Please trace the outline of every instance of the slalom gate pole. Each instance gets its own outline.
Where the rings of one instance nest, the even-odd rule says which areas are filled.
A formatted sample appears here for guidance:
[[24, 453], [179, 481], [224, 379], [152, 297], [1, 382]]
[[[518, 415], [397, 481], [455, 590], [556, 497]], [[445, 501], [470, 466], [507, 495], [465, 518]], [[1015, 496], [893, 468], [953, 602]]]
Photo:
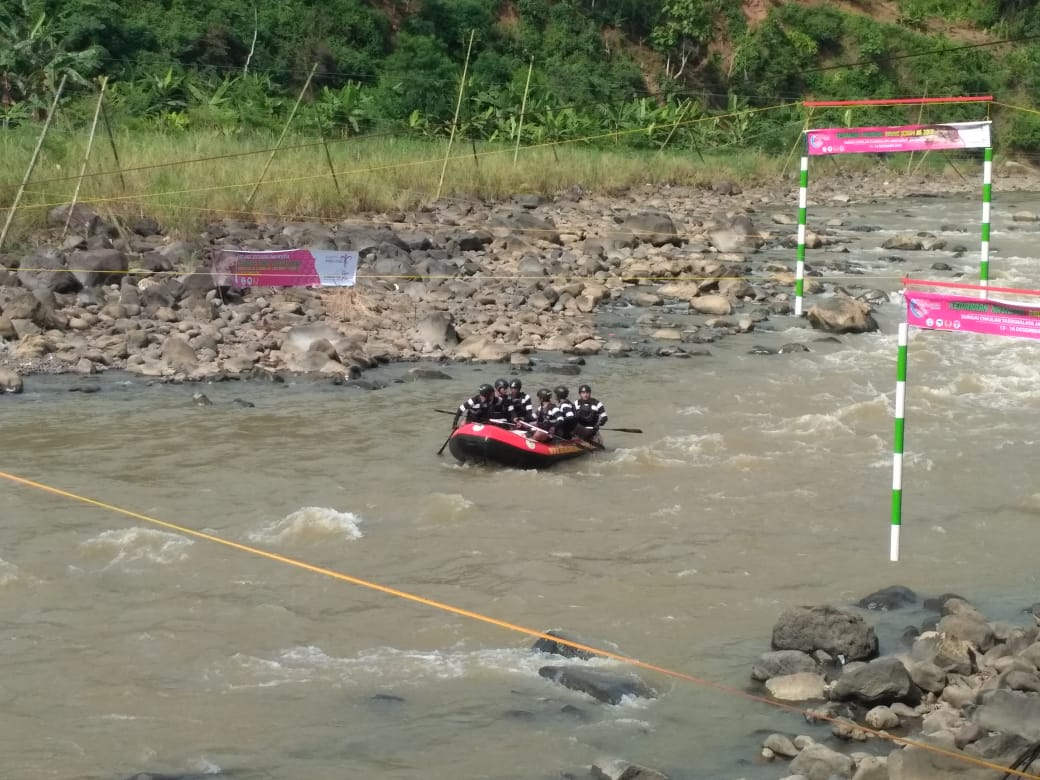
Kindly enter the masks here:
[[902, 496], [902, 471], [904, 444], [906, 384], [909, 324], [905, 321], [898, 325], [898, 348], [893, 449], [893, 467], [890, 546], [890, 561], [899, 561]]
[[795, 296], [794, 309], [794, 316], [801, 316], [803, 305], [805, 252], [807, 205], [808, 171], [809, 157], [805, 154], [801, 159], [800, 169], [799, 208], [797, 239], [797, 260], [794, 287]]
[[986, 298], [988, 293], [989, 270], [990, 232], [990, 223], [992, 184], [992, 147], [985, 147], [984, 152], [982, 220], [981, 232], [980, 269], [981, 298]]

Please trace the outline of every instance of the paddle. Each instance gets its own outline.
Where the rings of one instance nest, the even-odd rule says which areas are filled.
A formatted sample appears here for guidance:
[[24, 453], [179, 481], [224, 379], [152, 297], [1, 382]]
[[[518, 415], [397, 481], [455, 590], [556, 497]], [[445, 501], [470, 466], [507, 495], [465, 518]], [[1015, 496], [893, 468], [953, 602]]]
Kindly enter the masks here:
[[[623, 427], [603, 427], [598, 430], [614, 431], [638, 434], [643, 434], [643, 429], [639, 428]], [[433, 411], [444, 414], [450, 414], [455, 415], [454, 411], [439, 409], [433, 409]]]
[[516, 420], [517, 424], [525, 426], [535, 431], [543, 433], [558, 441], [571, 444], [589, 450], [599, 450], [604, 449], [602, 445], [597, 445], [590, 442], [586, 442], [580, 439], [566, 439], [556, 434], [551, 433], [531, 423], [521, 420]]
[[452, 431], [438, 450], [436, 454], [440, 456], [448, 444], [454, 433], [454, 428]]

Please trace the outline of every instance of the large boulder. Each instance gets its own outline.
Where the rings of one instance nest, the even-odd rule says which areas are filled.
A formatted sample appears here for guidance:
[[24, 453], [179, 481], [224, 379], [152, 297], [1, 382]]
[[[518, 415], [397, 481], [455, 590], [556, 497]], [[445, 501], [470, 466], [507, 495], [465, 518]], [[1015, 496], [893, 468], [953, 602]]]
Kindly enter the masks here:
[[283, 340], [282, 347], [283, 351], [307, 352], [315, 342], [322, 341], [334, 343], [341, 338], [342, 334], [330, 326], [320, 323], [293, 326], [287, 331]]
[[117, 281], [128, 272], [128, 259], [123, 253], [115, 249], [94, 249], [72, 253], [69, 259], [70, 270], [83, 287], [92, 287]]
[[637, 675], [631, 672], [617, 672], [575, 665], [545, 666], [539, 669], [539, 676], [554, 681], [570, 689], [585, 693], [602, 702], [614, 705], [621, 704], [625, 697], [638, 698], [656, 698], [656, 691], [648, 685]]
[[708, 231], [708, 238], [710, 242], [719, 252], [728, 253], [749, 253], [757, 251], [764, 243], [764, 239], [754, 225], [750, 217], [744, 214], [738, 214], [717, 224]]
[[18, 272], [18, 281], [26, 288], [36, 292], [65, 294], [78, 292], [82, 287], [80, 281], [67, 269], [65, 256], [59, 251], [52, 249], [40, 249], [20, 264]]
[[1040, 741], [1040, 694], [997, 689], [984, 691], [979, 694], [977, 707], [972, 714], [971, 720], [985, 730], [1016, 735], [1031, 741]]
[[436, 349], [445, 349], [457, 345], [459, 341], [451, 316], [444, 312], [433, 312], [420, 318], [415, 325], [414, 339], [419, 342], [424, 351], [432, 351]]
[[896, 658], [886, 657], [864, 664], [849, 665], [831, 688], [831, 698], [838, 701], [851, 700], [869, 706], [892, 703], [898, 701], [913, 703], [919, 699], [919, 694], [905, 666]]
[[621, 232], [628, 231], [632, 233], [636, 240], [658, 246], [669, 244], [680, 246], [682, 242], [673, 220], [668, 214], [657, 211], [646, 211], [626, 216], [621, 225]]
[[17, 394], [23, 392], [23, 381], [20, 375], [16, 372], [12, 370], [0, 368], [0, 393], [13, 394]]
[[830, 606], [792, 608], [782, 613], [773, 629], [772, 646], [774, 650], [798, 650], [810, 654], [817, 650], [822, 650], [833, 656], [842, 656], [846, 661], [869, 660], [878, 655], [878, 640], [873, 628], [858, 616]]
[[878, 330], [879, 326], [873, 317], [869, 304], [844, 297], [835, 297], [815, 302], [807, 312], [807, 318], [813, 328], [836, 334], [873, 332]]

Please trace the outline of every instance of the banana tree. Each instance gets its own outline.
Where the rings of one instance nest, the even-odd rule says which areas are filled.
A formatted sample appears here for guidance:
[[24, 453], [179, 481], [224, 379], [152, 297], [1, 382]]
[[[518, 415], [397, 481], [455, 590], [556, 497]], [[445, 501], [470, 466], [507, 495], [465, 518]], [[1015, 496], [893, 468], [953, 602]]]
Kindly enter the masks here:
[[7, 108], [18, 102], [25, 102], [34, 107], [34, 113], [40, 116], [40, 107], [47, 105], [53, 97], [63, 76], [71, 83], [87, 86], [91, 75], [97, 72], [102, 52], [96, 45], [80, 51], [69, 51], [64, 44], [64, 33], [60, 19], [49, 16], [46, 12], [34, 14], [28, 0], [22, 0], [19, 6], [7, 6], [0, 14], [0, 104]]

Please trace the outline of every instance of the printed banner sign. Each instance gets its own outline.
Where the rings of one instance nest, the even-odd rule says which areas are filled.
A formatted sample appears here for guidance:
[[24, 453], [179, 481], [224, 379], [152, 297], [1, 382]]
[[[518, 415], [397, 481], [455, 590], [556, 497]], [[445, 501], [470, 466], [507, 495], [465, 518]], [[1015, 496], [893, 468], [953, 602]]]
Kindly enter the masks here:
[[356, 281], [358, 253], [325, 250], [291, 249], [293, 250], [257, 251], [223, 250], [214, 257], [212, 273], [216, 285], [240, 288], [270, 286], [353, 286]]
[[904, 292], [907, 305], [907, 324], [926, 329], [947, 330], [1027, 338], [1040, 339], [1040, 307], [1031, 307], [1025, 304], [913, 291]]
[[883, 153], [975, 148], [985, 148], [991, 145], [990, 131], [991, 122], [971, 122], [881, 127], [837, 128], [806, 130], [808, 156], [859, 153]]

